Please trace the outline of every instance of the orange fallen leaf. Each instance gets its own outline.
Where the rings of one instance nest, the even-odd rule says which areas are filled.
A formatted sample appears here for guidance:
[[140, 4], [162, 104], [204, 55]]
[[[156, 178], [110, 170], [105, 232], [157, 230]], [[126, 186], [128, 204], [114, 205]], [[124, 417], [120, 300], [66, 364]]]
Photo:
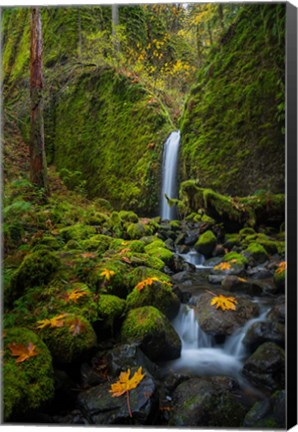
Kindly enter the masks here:
[[136, 285], [136, 288], [139, 292], [147, 286], [151, 286], [154, 282], [154, 281], [158, 281], [160, 280], [156, 277], [149, 278], [151, 277], [148, 278], [140, 282]]
[[73, 336], [83, 333], [84, 333], [85, 329], [86, 329], [86, 325], [80, 321], [80, 319], [76, 317], [72, 320], [71, 320], [66, 324], [69, 326], [69, 330]]
[[223, 262], [219, 264], [215, 266], [214, 265], [214, 270], [220, 270], [225, 271], [223, 270], [228, 270], [232, 267], [231, 266], [228, 262]]
[[216, 305], [216, 309], [220, 308], [224, 311], [225, 310], [236, 310], [236, 304], [238, 303], [234, 297], [226, 297], [220, 294], [219, 296], [216, 296], [211, 299], [210, 305]]
[[11, 352], [11, 355], [14, 356], [19, 357], [16, 359], [16, 363], [20, 363], [27, 360], [31, 357], [38, 355], [38, 353], [36, 350], [36, 346], [31, 342], [29, 342], [27, 346], [21, 343], [18, 344], [14, 342], [13, 342], [8, 345]]
[[278, 265], [278, 269], [277, 267], [276, 273], [281, 273], [285, 271], [287, 267], [287, 265], [286, 261], [282, 261], [284, 262], [280, 262]]
[[115, 271], [107, 269], [104, 269], [100, 275], [101, 276], [102, 276], [108, 281], [110, 281], [111, 277], [115, 275]]
[[42, 329], [46, 327], [50, 327], [54, 328], [57, 327], [61, 327], [64, 325], [64, 321], [63, 320], [67, 314], [61, 314], [49, 319], [39, 320], [37, 323], [37, 328]]
[[86, 291], [79, 289], [81, 288], [76, 288], [78, 289], [75, 289], [70, 292], [65, 294], [64, 297], [65, 301], [67, 302], [72, 301], [75, 303], [77, 303], [80, 298], [88, 294]]
[[122, 256], [121, 261], [125, 262], [129, 264], [131, 264], [131, 260], [127, 257], [123, 257]]
[[81, 256], [83, 258], [96, 258], [96, 254], [92, 252], [85, 252], [87, 253], [82, 253]]

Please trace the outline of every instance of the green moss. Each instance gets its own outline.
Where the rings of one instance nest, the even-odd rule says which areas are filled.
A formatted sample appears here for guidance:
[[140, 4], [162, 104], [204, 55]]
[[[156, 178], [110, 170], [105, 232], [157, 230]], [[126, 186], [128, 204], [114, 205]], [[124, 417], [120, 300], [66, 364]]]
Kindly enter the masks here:
[[258, 240], [258, 243], [265, 248], [266, 252], [270, 255], [273, 255], [277, 253], [278, 251], [278, 242], [271, 240]]
[[209, 230], [200, 235], [200, 236], [194, 247], [200, 253], [201, 253], [206, 256], [211, 256], [212, 253], [216, 245], [217, 240], [214, 234], [211, 230]]
[[127, 229], [127, 233], [130, 239], [139, 239], [145, 236], [147, 236], [153, 234], [153, 229], [148, 225], [147, 225], [140, 223], [133, 223], [129, 225]]
[[228, 248], [229, 250], [233, 248], [235, 246], [240, 246], [240, 238], [239, 234], [238, 234], [232, 233], [234, 234], [226, 234], [224, 240], [224, 247]]
[[120, 218], [126, 222], [138, 223], [138, 216], [133, 211], [129, 211], [121, 210], [119, 213]]
[[286, 275], [286, 271], [285, 270], [281, 271], [280, 272], [278, 268], [274, 273], [274, 282], [276, 286], [279, 291], [283, 292], [285, 288]]
[[92, 236], [96, 234], [96, 230], [94, 227], [85, 225], [86, 224], [77, 224], [72, 226], [64, 228], [63, 228], [59, 231], [59, 235], [66, 241], [71, 240], [83, 240]]
[[101, 294], [99, 298], [98, 305], [99, 319], [102, 319], [104, 326], [109, 328], [113, 333], [114, 324], [115, 320], [120, 318], [124, 311], [126, 306], [126, 302], [118, 297], [113, 295], [109, 295]]
[[241, 229], [239, 232], [240, 236], [245, 237], [249, 235], [253, 235], [256, 234], [254, 229], [249, 227], [248, 227]]
[[139, 240], [135, 240], [129, 241], [121, 239], [113, 239], [110, 245], [110, 249], [112, 250], [119, 251], [119, 252], [124, 249], [127, 249], [132, 252], [137, 252], [142, 253], [144, 252], [145, 244], [143, 241]]
[[51, 252], [42, 249], [42, 250], [37, 251], [30, 254], [25, 257], [22, 263], [14, 274], [12, 279], [10, 298], [14, 299], [21, 295], [26, 288], [48, 283], [59, 268], [61, 264], [59, 259]]
[[[107, 259], [98, 264], [89, 272], [88, 279], [90, 286], [104, 294], [109, 294], [117, 296], [121, 298], [126, 298], [128, 292], [128, 281], [129, 265], [116, 258]], [[101, 274], [106, 270], [114, 272], [111, 276], [109, 280]]]
[[[284, 82], [285, 6], [280, 4], [273, 8], [265, 4], [247, 5], [236, 14], [232, 26], [226, 30], [217, 46], [213, 46], [197, 75], [197, 82], [190, 93], [185, 105], [185, 110], [181, 120], [181, 139], [183, 143], [180, 158], [180, 175], [183, 181], [189, 178], [199, 178], [201, 186], [210, 187], [222, 193], [241, 196], [249, 195], [262, 188], [274, 192], [282, 192], [284, 188], [284, 171], [285, 163], [284, 140]], [[272, 51], [276, 52], [273, 59]]]
[[268, 259], [268, 255], [267, 252], [263, 246], [258, 243], [250, 243], [248, 247], [244, 250], [243, 254], [248, 257], [253, 259], [254, 263], [260, 264], [264, 262]]
[[128, 296], [127, 299], [127, 308], [132, 309], [144, 306], [154, 306], [170, 319], [172, 319], [177, 313], [179, 309], [180, 303], [179, 299], [173, 292], [171, 287], [162, 282], [158, 281], [154, 281], [152, 285], [145, 286], [140, 292], [136, 287]]
[[62, 240], [53, 236], [49, 236], [45, 235], [40, 239], [38, 240], [33, 242], [34, 248], [36, 250], [41, 248], [45, 248], [45, 247], [50, 250], [57, 250], [63, 247], [64, 244]]
[[223, 261], [228, 262], [229, 262], [233, 261], [235, 264], [240, 265], [244, 265], [244, 266], [248, 264], [248, 261], [246, 257], [236, 252], [230, 252], [226, 254], [225, 253], [223, 260]]
[[[63, 326], [55, 328], [45, 328], [40, 331], [40, 335], [46, 344], [55, 360], [59, 362], [68, 364], [80, 359], [94, 347], [96, 343], [96, 335], [91, 325], [86, 319], [79, 315], [71, 315], [71, 314], [65, 317]], [[75, 328], [71, 328], [74, 324]], [[74, 334], [75, 330], [78, 332]]]
[[83, 249], [87, 251], [96, 251], [99, 255], [103, 255], [106, 250], [110, 247], [111, 243], [114, 240], [110, 237], [102, 234], [98, 234], [94, 236], [93, 236], [86, 240], [81, 241], [80, 244]]
[[[3, 381], [2, 380], [3, 390], [4, 421], [13, 420], [14, 415], [27, 412], [31, 409], [39, 408], [44, 402], [50, 400], [54, 395], [54, 386], [52, 360], [49, 352], [46, 346], [35, 333], [25, 328], [13, 328], [5, 331], [4, 346]], [[34, 344], [36, 348], [37, 355], [26, 360], [20, 363], [16, 363], [16, 357], [12, 357], [10, 351], [9, 346], [12, 342], [27, 346], [30, 342]]]
[[138, 266], [129, 273], [128, 278], [128, 282], [130, 289], [132, 289], [140, 282], [151, 277], [155, 277], [159, 279], [160, 281], [168, 283], [170, 282], [170, 277], [158, 270], [151, 268], [143, 266]]
[[153, 257], [156, 257], [163, 261], [166, 265], [170, 265], [173, 261], [174, 257], [174, 255], [170, 250], [166, 248], [164, 242], [161, 240], [157, 240], [144, 247], [145, 248], [145, 252], [149, 255]]

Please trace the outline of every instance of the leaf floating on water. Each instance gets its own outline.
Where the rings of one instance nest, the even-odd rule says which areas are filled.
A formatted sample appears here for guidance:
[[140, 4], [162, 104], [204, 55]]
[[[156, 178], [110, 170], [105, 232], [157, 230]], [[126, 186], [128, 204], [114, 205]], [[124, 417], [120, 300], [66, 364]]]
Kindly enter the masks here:
[[31, 341], [26, 347], [24, 344], [20, 343], [18, 344], [14, 342], [13, 342], [8, 346], [11, 352], [11, 355], [14, 356], [19, 357], [16, 359], [16, 363], [20, 363], [27, 360], [31, 357], [38, 355], [38, 352], [36, 351], [36, 347]]
[[228, 310], [236, 310], [236, 304], [238, 303], [236, 299], [233, 297], [226, 297], [220, 294], [219, 296], [216, 296], [212, 298], [210, 304], [211, 306], [216, 305], [216, 309], [217, 309], [221, 308], [223, 311]]

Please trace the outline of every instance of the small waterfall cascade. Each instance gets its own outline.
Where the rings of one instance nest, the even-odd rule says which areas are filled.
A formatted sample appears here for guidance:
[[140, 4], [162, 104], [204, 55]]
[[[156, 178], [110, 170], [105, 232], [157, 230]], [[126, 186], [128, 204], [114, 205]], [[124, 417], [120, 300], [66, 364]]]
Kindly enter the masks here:
[[164, 148], [163, 154], [162, 175], [161, 203], [161, 220], [171, 220], [175, 219], [176, 215], [176, 210], [174, 207], [170, 207], [165, 196], [166, 195], [170, 198], [177, 198], [177, 179], [178, 157], [180, 141], [180, 131], [175, 131], [170, 134], [165, 143]]
[[189, 372], [198, 375], [226, 375], [241, 379], [240, 373], [246, 353], [245, 347], [242, 342], [249, 327], [254, 323], [265, 319], [268, 309], [262, 310], [259, 316], [248, 321], [243, 327], [227, 338], [223, 344], [216, 344], [214, 337], [207, 334], [200, 328], [198, 321], [196, 317], [194, 308], [182, 303], [178, 314], [172, 323], [182, 342], [181, 356], [176, 360], [169, 362], [167, 366], [174, 370]]

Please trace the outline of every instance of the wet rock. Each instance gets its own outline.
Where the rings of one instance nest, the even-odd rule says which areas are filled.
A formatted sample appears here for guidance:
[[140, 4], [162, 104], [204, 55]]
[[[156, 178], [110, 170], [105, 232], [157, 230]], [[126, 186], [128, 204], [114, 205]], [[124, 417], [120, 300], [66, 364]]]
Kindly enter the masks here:
[[81, 366], [81, 380], [83, 388], [88, 388], [95, 385], [101, 384], [103, 381], [103, 377], [99, 375], [95, 369], [87, 363], [83, 363]]
[[189, 232], [186, 237], [184, 241], [184, 244], [188, 246], [192, 246], [197, 242], [198, 238], [198, 233], [196, 232]]
[[248, 276], [252, 278], [257, 280], [266, 279], [272, 277], [272, 273], [271, 271], [263, 267], [259, 267], [259, 266], [257, 267], [253, 267], [251, 268], [246, 271]]
[[225, 252], [225, 247], [224, 249], [223, 245], [217, 244], [213, 252], [213, 256], [215, 257], [224, 256], [226, 251]]
[[224, 280], [226, 276], [224, 275], [209, 275], [208, 277], [208, 281], [213, 284], [221, 284], [223, 280]]
[[179, 427], [192, 427], [196, 426], [207, 427], [239, 427], [242, 423], [245, 412], [245, 408], [239, 400], [238, 393], [239, 389], [237, 383], [232, 379], [225, 377], [217, 377], [207, 378], [196, 377], [188, 380], [179, 385], [173, 393], [173, 408], [170, 415], [169, 425]]
[[179, 298], [180, 302], [184, 303], [188, 303], [192, 295], [191, 293], [187, 291], [183, 291], [177, 286], [173, 286], [173, 291], [177, 296]]
[[[130, 417], [127, 404], [127, 399], [125, 395], [118, 397], [113, 397], [109, 391], [111, 388], [111, 383], [105, 383], [94, 387], [81, 393], [78, 397], [78, 405], [90, 424], [114, 425], [118, 424], [139, 425], [153, 424], [157, 414], [158, 404], [158, 400], [156, 384], [147, 370], [143, 369], [145, 376], [138, 386], [129, 392], [132, 417]], [[133, 368], [130, 375], [132, 376], [138, 368]]]
[[285, 415], [285, 410], [286, 404], [285, 395], [285, 391], [276, 391], [270, 399], [266, 399], [256, 402], [246, 415], [244, 419], [243, 426], [250, 428], [268, 428], [272, 429], [277, 428], [286, 428]]
[[121, 341], [130, 343], [134, 342], [138, 343], [142, 351], [153, 361], [171, 360], [179, 357], [181, 352], [181, 342], [178, 335], [167, 318], [159, 310], [152, 306], [143, 306], [129, 311], [123, 323], [121, 330]]
[[248, 279], [241, 278], [235, 275], [229, 275], [225, 276], [221, 283], [222, 287], [226, 290], [233, 292], [236, 291], [242, 291], [248, 294], [253, 296], [261, 294], [262, 290], [261, 286], [253, 282], [246, 280]]
[[175, 245], [181, 245], [185, 244], [185, 242], [186, 234], [183, 232], [182, 232], [179, 234], [178, 235], [175, 241]]
[[[80, 410], [76, 409], [65, 415], [54, 415], [51, 419], [50, 423], [53, 423], [61, 425], [69, 425], [73, 424], [80, 425], [88, 425], [89, 423], [87, 419], [85, 418]], [[47, 424], [50, 421], [46, 421]]]
[[165, 242], [165, 246], [170, 250], [173, 252], [175, 252], [175, 245], [173, 240], [171, 239], [167, 239]]
[[283, 349], [277, 345], [271, 342], [266, 342], [257, 348], [257, 349], [246, 361], [243, 366], [242, 373], [250, 382], [259, 387], [263, 387], [272, 390], [283, 389], [285, 384], [285, 354]]
[[277, 322], [269, 321], [260, 321], [253, 324], [248, 330], [242, 342], [252, 351], [256, 350], [257, 347], [266, 342], [273, 342], [280, 346], [284, 348], [285, 342], [285, 326]]
[[141, 366], [149, 371], [150, 375], [156, 376], [158, 373], [158, 368], [140, 349], [137, 344], [120, 344], [107, 353], [107, 361], [109, 374], [113, 376], [118, 376], [121, 371]]
[[278, 322], [284, 324], [285, 322], [285, 304], [283, 299], [283, 302], [279, 304], [274, 305], [271, 309], [267, 315], [267, 319], [271, 321]]
[[[259, 311], [258, 305], [247, 298], [241, 297], [237, 297], [237, 301], [236, 310], [227, 310], [223, 311], [210, 304], [212, 297], [209, 293], [204, 293], [199, 297], [196, 308], [197, 312], [197, 318], [200, 326], [203, 331], [214, 336], [230, 335], [237, 329], [245, 324], [249, 320], [258, 315]], [[232, 294], [228, 292], [220, 291], [220, 294], [227, 296], [231, 296]]]
[[190, 248], [189, 246], [185, 245], [179, 245], [178, 247], [177, 245], [177, 250], [179, 254], [185, 254], [189, 253], [191, 249]]
[[211, 230], [208, 230], [199, 236], [199, 238], [195, 245], [195, 249], [200, 253], [207, 257], [210, 257], [216, 245], [217, 240], [215, 235], [214, 234]]

